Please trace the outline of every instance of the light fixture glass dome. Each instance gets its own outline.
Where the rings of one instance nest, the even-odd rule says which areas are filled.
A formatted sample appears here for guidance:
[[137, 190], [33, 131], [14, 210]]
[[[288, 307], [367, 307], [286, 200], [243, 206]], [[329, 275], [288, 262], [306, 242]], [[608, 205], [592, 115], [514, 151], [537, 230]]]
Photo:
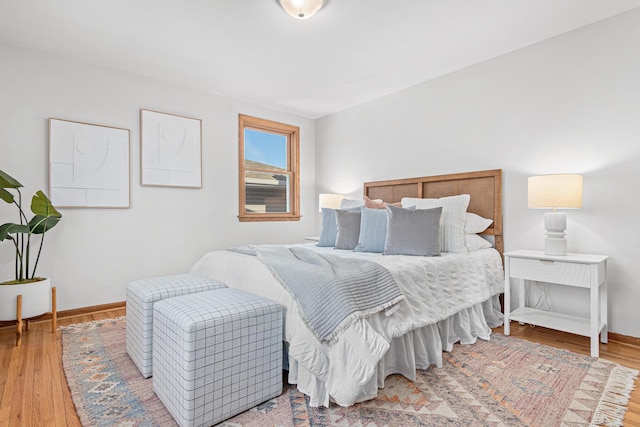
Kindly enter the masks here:
[[307, 19], [314, 15], [315, 13], [323, 7], [327, 0], [277, 0], [284, 10], [291, 16], [298, 19]]

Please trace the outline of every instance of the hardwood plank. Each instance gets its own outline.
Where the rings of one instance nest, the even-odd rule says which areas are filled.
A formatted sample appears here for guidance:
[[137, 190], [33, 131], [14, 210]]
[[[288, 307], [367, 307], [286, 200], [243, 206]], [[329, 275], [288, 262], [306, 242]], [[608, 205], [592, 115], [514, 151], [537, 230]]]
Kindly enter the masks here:
[[[32, 322], [30, 331], [24, 333], [22, 347], [15, 347], [15, 332], [13, 328], [0, 330], [0, 403], [0, 427], [10, 427], [40, 425], [48, 425], [81, 427], [80, 422], [75, 409], [62, 367], [62, 342], [60, 329], [56, 334], [52, 334], [50, 321]], [[538, 327], [522, 326], [515, 322], [511, 322], [512, 336], [588, 355], [590, 351], [589, 338]], [[635, 369], [640, 369], [640, 347], [632, 344], [635, 340], [629, 340], [623, 337], [618, 341], [613, 333], [608, 344], [601, 344], [600, 349], [601, 357]], [[60, 326], [122, 316], [125, 315], [125, 308], [84, 314], [60, 319]], [[625, 426], [640, 427], [640, 380], [637, 380], [624, 421]], [[502, 332], [502, 328], [496, 328], [493, 332]]]
[[52, 412], [52, 425], [59, 427], [67, 426], [67, 423], [65, 415], [65, 407], [64, 390], [68, 388], [63, 372], [62, 366], [60, 365], [58, 357], [48, 355], [47, 359], [48, 367], [51, 374]]
[[9, 385], [7, 388], [11, 394], [11, 405], [8, 419], [9, 421], [9, 425], [15, 426], [20, 425], [29, 425], [27, 424], [22, 424], [22, 408], [23, 400], [25, 400], [24, 392], [25, 384], [24, 367], [28, 354], [28, 345], [31, 341], [25, 336], [22, 341], [22, 346], [17, 347], [14, 351], [16, 371], [15, 379], [12, 381], [9, 377], [7, 381]]
[[16, 374], [13, 370], [17, 369], [17, 365], [14, 359], [14, 354], [15, 334], [0, 334], [0, 357], [2, 370], [0, 373], [1, 382], [0, 380], [0, 427], [5, 427], [9, 426], [9, 420], [13, 399], [13, 393], [11, 389], [11, 381], [15, 378]]
[[[5, 401], [2, 399], [4, 392], [7, 379], [9, 372], [10, 363], [11, 359], [11, 351], [0, 351], [0, 402]], [[13, 345], [13, 341], [8, 334], [0, 334], [0, 348], [8, 348]]]
[[38, 346], [35, 338], [38, 334], [32, 334], [24, 331], [23, 336], [23, 340], [24, 350], [26, 353], [23, 366], [23, 376], [24, 378], [22, 386], [22, 404], [18, 414], [22, 425], [36, 425], [32, 417], [33, 413], [32, 412], [34, 401], [34, 397], [38, 394], [38, 390], [34, 388], [35, 382], [35, 355]]
[[54, 415], [55, 413], [53, 404], [53, 400], [55, 396], [54, 391], [52, 378], [53, 374], [49, 366], [50, 355], [49, 354], [49, 341], [47, 335], [54, 335], [52, 334], [46, 334], [38, 330], [38, 337], [41, 353], [36, 355], [36, 359], [39, 366], [34, 379], [34, 387], [39, 385], [40, 389], [40, 394], [38, 408], [38, 412], [33, 415], [38, 425], [55, 426]]
[[[53, 373], [50, 368], [49, 363], [50, 357], [45, 353], [42, 358], [42, 362], [43, 366], [41, 378], [42, 390], [41, 413], [42, 421], [42, 425], [52, 426], [55, 425], [55, 413], [54, 401], [56, 393], [53, 380]], [[47, 344], [43, 342], [43, 347]]]
[[[65, 413], [65, 390], [67, 391], [68, 399], [71, 400], [67, 383], [61, 361], [62, 354], [61, 337], [61, 332], [59, 328], [55, 334], [46, 334], [43, 341], [47, 349], [46, 354], [46, 367], [51, 375], [51, 400], [52, 412], [51, 417], [52, 421], [50, 425], [54, 425], [57, 427], [64, 427], [68, 425]], [[73, 416], [77, 419], [74, 407], [73, 409]]]

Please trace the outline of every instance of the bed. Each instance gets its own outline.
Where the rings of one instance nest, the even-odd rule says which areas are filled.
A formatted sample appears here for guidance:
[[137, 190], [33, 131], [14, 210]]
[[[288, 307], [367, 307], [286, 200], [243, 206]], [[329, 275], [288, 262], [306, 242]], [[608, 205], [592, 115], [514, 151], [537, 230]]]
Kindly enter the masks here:
[[[430, 365], [442, 366], [442, 351], [450, 351], [454, 343], [473, 344], [478, 338], [489, 340], [492, 327], [500, 326], [502, 319], [498, 297], [503, 288], [502, 249], [502, 214], [501, 169], [476, 172], [364, 183], [364, 197], [392, 203], [420, 204], [421, 199], [456, 199], [460, 195], [468, 195], [466, 211], [492, 222], [481, 234], [490, 236], [494, 247], [454, 253], [443, 252], [442, 256], [424, 257], [351, 251], [318, 246], [314, 244], [286, 245], [277, 251], [289, 251], [355, 265], [360, 262], [374, 264], [392, 276], [401, 291], [402, 297], [376, 311], [368, 312], [341, 323], [329, 337], [319, 336], [315, 327], [309, 323], [305, 308], [291, 293], [274, 269], [264, 258], [270, 247], [258, 248], [255, 255], [241, 250], [214, 251], [204, 255], [192, 268], [192, 273], [208, 276], [226, 283], [229, 287], [242, 289], [277, 301], [286, 308], [285, 330], [288, 364], [288, 381], [309, 397], [310, 406], [329, 406], [331, 401], [343, 406], [374, 398], [388, 375], [398, 373], [414, 381], [416, 369], [427, 369]], [[327, 305], [328, 298], [319, 298], [318, 305]], [[399, 209], [403, 213], [409, 209]]]

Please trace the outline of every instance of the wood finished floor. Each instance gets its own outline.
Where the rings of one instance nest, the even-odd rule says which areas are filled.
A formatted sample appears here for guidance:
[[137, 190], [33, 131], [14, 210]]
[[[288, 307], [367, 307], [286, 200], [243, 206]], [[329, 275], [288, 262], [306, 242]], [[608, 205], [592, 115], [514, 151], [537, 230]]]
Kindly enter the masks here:
[[[4, 328], [0, 330], [0, 427], [35, 426], [81, 426], [76, 413], [66, 381], [61, 362], [61, 332], [52, 335], [50, 321], [32, 323], [31, 330], [23, 334], [23, 343], [21, 347], [15, 347], [15, 328]], [[533, 328], [512, 323], [512, 336], [518, 337], [543, 344], [564, 348], [582, 354], [589, 354], [589, 339], [587, 338], [541, 328]], [[640, 347], [613, 341], [600, 347], [601, 357], [635, 369], [640, 369]], [[624, 422], [625, 426], [640, 426], [640, 380], [637, 381]], [[124, 308], [91, 314], [59, 319], [59, 326], [125, 315]], [[502, 332], [502, 328], [497, 328], [494, 332]]]

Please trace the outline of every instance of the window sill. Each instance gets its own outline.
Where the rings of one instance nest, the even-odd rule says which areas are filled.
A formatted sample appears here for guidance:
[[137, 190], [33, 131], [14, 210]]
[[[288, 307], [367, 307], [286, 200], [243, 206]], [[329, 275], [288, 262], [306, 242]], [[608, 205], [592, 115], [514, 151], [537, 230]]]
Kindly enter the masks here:
[[238, 218], [240, 222], [267, 222], [274, 221], [272, 222], [281, 221], [299, 221], [302, 215], [290, 215], [268, 214], [256, 214], [252, 215], [246, 214], [248, 215], [239, 215]]

